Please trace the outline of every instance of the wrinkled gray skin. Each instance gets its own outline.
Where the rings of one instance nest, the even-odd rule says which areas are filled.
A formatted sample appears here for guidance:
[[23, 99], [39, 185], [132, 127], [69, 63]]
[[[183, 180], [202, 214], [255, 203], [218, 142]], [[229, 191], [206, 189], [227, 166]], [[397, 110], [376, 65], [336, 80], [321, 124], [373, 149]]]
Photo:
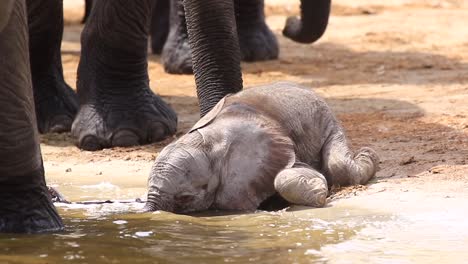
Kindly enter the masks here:
[[378, 169], [378, 156], [371, 148], [364, 148], [355, 153], [349, 149], [343, 129], [326, 103], [313, 92], [292, 83], [281, 82], [246, 90], [223, 99], [185, 135], [165, 148], [157, 158], [151, 172], [148, 183], [149, 187], [147, 210], [162, 210], [183, 213], [209, 209], [254, 210], [266, 199], [277, 192], [290, 203], [316, 207], [324, 207], [329, 186], [334, 185], [342, 186], [367, 183], [375, 174]]
[[[183, 5], [181, 0], [156, 0], [156, 6], [152, 15], [151, 28], [151, 47], [154, 54], [162, 54], [162, 60], [166, 73], [185, 74], [192, 73], [192, 64]], [[279, 54], [279, 48], [276, 38], [265, 22], [264, 7], [264, 0], [233, 0], [236, 16], [236, 21], [241, 52], [242, 60], [250, 62], [277, 59]], [[283, 30], [284, 36], [300, 43], [312, 43], [318, 40], [324, 33], [327, 26], [330, 12], [330, 0], [316, 0], [312, 1], [304, 0], [301, 4], [301, 18], [289, 17]], [[89, 14], [93, 0], [86, 0], [86, 11], [84, 21]]]
[[33, 82], [30, 73], [31, 67], [29, 59], [28, 44], [27, 17], [25, 1], [11, 0], [1, 0], [0, 5], [0, 139], [0, 232], [24, 232], [29, 233], [33, 232], [56, 231], [63, 229], [62, 221], [50, 200], [45, 183], [43, 165], [40, 151], [32, 86]]
[[[277, 59], [279, 54], [279, 47], [275, 36], [268, 26], [265, 21], [264, 6], [264, 0], [231, 0], [234, 5], [235, 11], [235, 17], [242, 60], [250, 62]], [[171, 0], [170, 25], [169, 35], [162, 51], [162, 60], [165, 71], [169, 73], [182, 74], [192, 73], [192, 67], [191, 52], [189, 47], [184, 9], [182, 4], [183, 0]], [[297, 42], [304, 43], [312, 43], [318, 40], [324, 33], [326, 29], [330, 12], [330, 0], [303, 0], [301, 3], [301, 14], [300, 19], [295, 17], [289, 17], [283, 31], [283, 35]], [[212, 7], [207, 5], [207, 12], [213, 12]], [[153, 47], [157, 47], [159, 42], [153, 42]], [[160, 39], [156, 36], [155, 40]]]

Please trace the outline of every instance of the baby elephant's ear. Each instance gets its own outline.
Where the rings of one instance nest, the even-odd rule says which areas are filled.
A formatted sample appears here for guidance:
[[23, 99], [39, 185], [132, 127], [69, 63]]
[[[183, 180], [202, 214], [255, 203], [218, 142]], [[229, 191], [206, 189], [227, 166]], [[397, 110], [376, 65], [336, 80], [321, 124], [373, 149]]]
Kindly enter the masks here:
[[227, 97], [231, 95], [227, 95], [218, 102], [210, 112], [209, 112], [203, 117], [192, 127], [188, 133], [190, 133], [194, 131], [204, 127], [211, 123], [217, 116], [221, 111], [222, 110], [225, 103]]

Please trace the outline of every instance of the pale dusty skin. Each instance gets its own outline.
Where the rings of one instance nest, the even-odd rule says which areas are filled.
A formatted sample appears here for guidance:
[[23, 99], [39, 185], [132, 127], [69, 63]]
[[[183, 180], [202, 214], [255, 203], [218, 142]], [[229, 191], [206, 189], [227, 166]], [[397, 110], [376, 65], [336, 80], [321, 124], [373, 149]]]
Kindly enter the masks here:
[[150, 173], [147, 210], [164, 210], [174, 212], [189, 212], [209, 209], [254, 210], [267, 198], [277, 192], [291, 204], [321, 207], [325, 205], [329, 186], [347, 186], [357, 184], [366, 184], [377, 172], [379, 160], [377, 154], [370, 148], [361, 149], [354, 155], [349, 148], [343, 129], [326, 103], [311, 90], [289, 82], [279, 82], [249, 89], [224, 98], [185, 135], [164, 149], [157, 159]]
[[[301, 45], [285, 39], [280, 33], [287, 15], [296, 14], [297, 3], [273, 0], [266, 3], [268, 23], [278, 37], [281, 51], [279, 61], [243, 64], [244, 85], [248, 87], [284, 80], [292, 81], [311, 88], [326, 100], [341, 122], [354, 151], [361, 146], [369, 146], [377, 151], [381, 158], [380, 171], [367, 187], [335, 190], [330, 199], [335, 204], [341, 202], [379, 207], [395, 204], [395, 197], [407, 196], [406, 208], [419, 208], [426, 195], [445, 203], [458, 204], [467, 193], [468, 181], [468, 50], [467, 1], [429, 1], [424, 0], [379, 2], [363, 0], [333, 0], [332, 15], [327, 32], [316, 44]], [[153, 162], [163, 147], [174, 139], [169, 139], [161, 143], [127, 149], [119, 148], [91, 153], [78, 150], [69, 135], [55, 135], [41, 136], [43, 155], [49, 183], [56, 184], [69, 200], [111, 199], [127, 199], [145, 196], [148, 175]], [[179, 137], [187, 132], [199, 119], [193, 76], [177, 76], [165, 74], [158, 56], [150, 56], [149, 68], [152, 88], [176, 109], [179, 116]], [[68, 0], [65, 5], [72, 4], [71, 8], [65, 8], [66, 26], [62, 50], [65, 78], [73, 88], [76, 82], [76, 70], [79, 57], [79, 36], [82, 26], [76, 23], [81, 19], [82, 9], [74, 4], [81, 1]], [[99, 192], [78, 186], [99, 186], [115, 185]]]

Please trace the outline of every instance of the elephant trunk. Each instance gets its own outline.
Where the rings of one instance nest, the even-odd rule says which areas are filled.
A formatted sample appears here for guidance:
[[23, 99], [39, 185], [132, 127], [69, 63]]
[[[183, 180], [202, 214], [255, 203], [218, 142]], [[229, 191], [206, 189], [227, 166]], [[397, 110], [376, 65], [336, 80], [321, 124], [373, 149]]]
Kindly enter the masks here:
[[191, 47], [193, 67], [202, 117], [213, 108], [217, 103], [221, 99], [228, 94], [237, 92], [242, 90], [242, 78], [240, 64], [240, 51], [236, 27], [234, 9], [234, 4], [232, 0], [184, 0], [184, 4], [190, 48]]
[[297, 42], [304, 43], [312, 43], [318, 40], [324, 33], [327, 27], [330, 11], [331, 0], [301, 0], [301, 18], [299, 19], [295, 17], [289, 17], [283, 30], [283, 35]]
[[172, 212], [174, 211], [174, 207], [172, 202], [172, 198], [168, 199], [165, 199], [164, 195], [161, 195], [161, 193], [155, 192], [150, 190], [147, 197], [147, 201], [145, 205], [143, 210], [147, 212], [157, 211], [159, 210], [168, 212]]

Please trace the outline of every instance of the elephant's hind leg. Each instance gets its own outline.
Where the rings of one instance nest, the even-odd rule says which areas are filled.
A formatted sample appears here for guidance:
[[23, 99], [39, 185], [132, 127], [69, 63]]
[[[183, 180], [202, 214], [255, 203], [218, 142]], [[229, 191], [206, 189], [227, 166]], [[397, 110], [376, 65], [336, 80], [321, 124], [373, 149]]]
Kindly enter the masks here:
[[170, 31], [162, 52], [162, 61], [166, 72], [174, 74], [189, 74], [193, 72], [192, 65], [191, 51], [189, 46], [183, 1], [181, 0], [171, 0], [170, 13]]
[[170, 24], [169, 25], [170, 0], [156, 0], [156, 6], [155, 6], [152, 14], [150, 30], [151, 36], [151, 47], [153, 54], [161, 54], [163, 48], [168, 36]]
[[309, 206], [314, 207], [323, 207], [326, 203], [326, 198], [328, 194], [328, 188], [326, 179], [322, 174], [304, 163], [296, 163], [293, 168], [288, 168], [281, 171], [275, 178], [274, 185], [277, 192], [285, 199], [292, 204]]
[[362, 148], [353, 155], [348, 146], [344, 133], [340, 131], [332, 135], [322, 149], [323, 169], [330, 185], [345, 186], [359, 184], [365, 184], [372, 178], [373, 178], [378, 170], [379, 158], [376, 152], [370, 148]]
[[78, 110], [78, 100], [76, 94], [64, 81], [61, 57], [61, 45], [63, 29], [63, 2], [60, 0], [27, 0], [29, 32], [29, 44], [31, 69], [38, 128], [40, 133], [55, 132], [65, 132], [70, 131], [73, 120]]
[[[9, 16], [9, 21], [0, 33], [0, 59], [1, 63], [0, 72], [0, 203], [0, 232], [24, 232], [28, 233], [61, 230], [63, 226], [60, 218], [51, 201], [45, 184], [44, 173], [40, 151], [34, 106], [28, 47], [27, 24], [25, 0], [14, 0], [14, 5]], [[4, 2], [0, 1], [0, 10], [4, 9]]]
[[86, 150], [95, 150], [117, 146], [125, 147], [135, 145], [146, 144], [159, 141], [175, 133], [177, 124], [177, 117], [175, 112], [158, 96], [152, 92], [149, 86], [147, 55], [149, 24], [154, 1], [150, 0], [133, 1], [99, 0], [94, 3], [92, 10], [82, 34], [82, 53], [79, 65], [77, 87], [80, 103], [80, 109], [72, 127], [72, 134], [76, 139], [79, 147]]
[[239, 43], [241, 51], [242, 60], [251, 62], [277, 59], [279, 52], [279, 46], [276, 38], [265, 22], [264, 7], [264, 0], [236, 0], [236, 11], [237, 15], [236, 20], [238, 31]]

